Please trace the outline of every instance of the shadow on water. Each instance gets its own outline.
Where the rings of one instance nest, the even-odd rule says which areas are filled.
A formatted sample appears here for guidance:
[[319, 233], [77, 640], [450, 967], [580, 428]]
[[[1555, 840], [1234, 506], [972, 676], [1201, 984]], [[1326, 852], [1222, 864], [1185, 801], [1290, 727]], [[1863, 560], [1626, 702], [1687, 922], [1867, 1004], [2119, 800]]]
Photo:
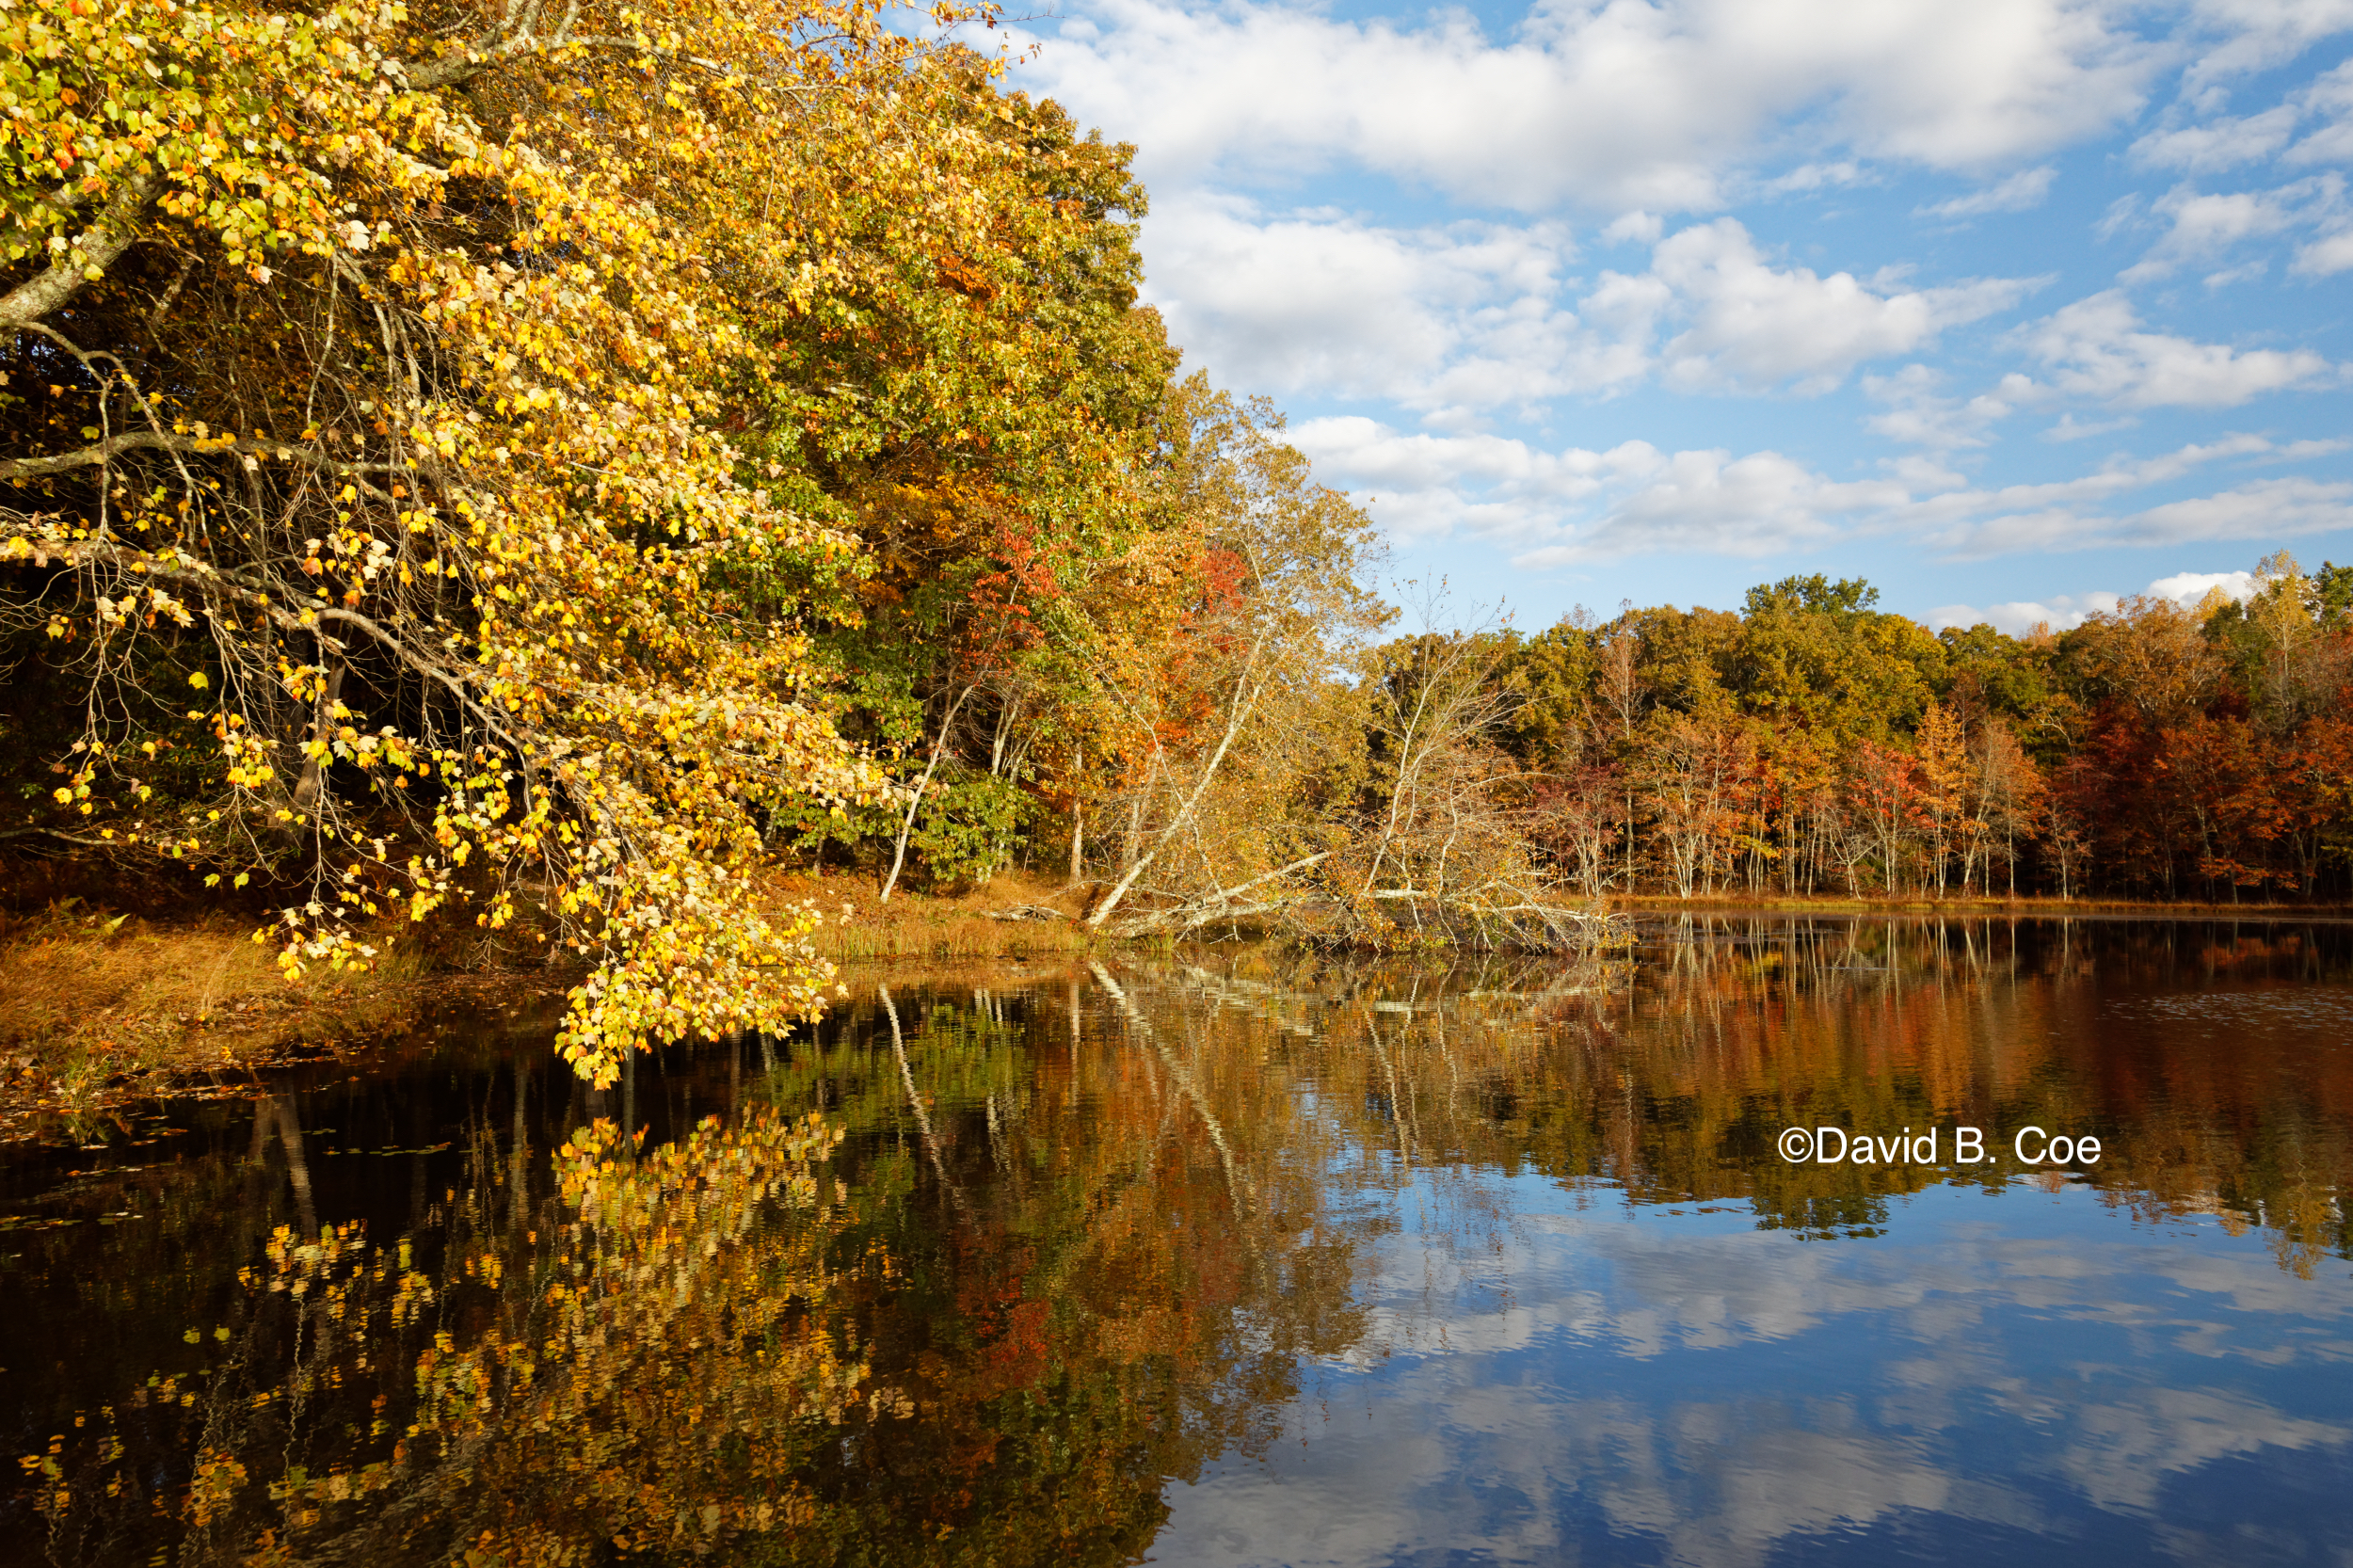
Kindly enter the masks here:
[[[703, 1043], [640, 1059], [605, 1093], [564, 1074], [539, 1016], [452, 1021], [373, 1075], [287, 1080], [261, 1099], [171, 1104], [111, 1147], [19, 1151], [0, 1174], [0, 1275], [10, 1299], [0, 1405], [20, 1483], [0, 1496], [0, 1539], [56, 1564], [730, 1561], [804, 1563], [1977, 1560], [2327, 1561], [2353, 1515], [2353, 929], [2279, 923], [1864, 920], [1718, 916], [1653, 923], [1631, 962], [1417, 967], [1239, 948], [933, 983], [897, 972], [792, 1039]], [[1939, 1134], [1932, 1158], [1790, 1162], [1779, 1139], [1826, 1127], [1850, 1139]], [[2011, 1141], [2025, 1127], [2102, 1144], [2097, 1162], [2025, 1167]], [[1957, 1161], [1963, 1126], [1994, 1159]]]

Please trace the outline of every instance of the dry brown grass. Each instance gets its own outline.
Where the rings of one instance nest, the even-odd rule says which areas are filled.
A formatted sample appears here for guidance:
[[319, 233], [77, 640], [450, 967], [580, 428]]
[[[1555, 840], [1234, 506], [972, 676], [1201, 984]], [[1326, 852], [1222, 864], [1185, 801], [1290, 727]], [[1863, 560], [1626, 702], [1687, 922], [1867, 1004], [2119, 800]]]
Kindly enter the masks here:
[[408, 1001], [418, 965], [395, 953], [371, 973], [329, 976], [290, 986], [277, 968], [274, 947], [252, 941], [253, 925], [223, 916], [169, 924], [88, 906], [72, 898], [32, 916], [0, 923], [0, 1100], [80, 1106], [125, 1079], [221, 1068], [300, 1040], [349, 1032], [389, 1017]]
[[[398, 949], [368, 974], [315, 974], [291, 986], [277, 970], [274, 946], [253, 942], [253, 924], [224, 914], [168, 921], [116, 913], [68, 897], [27, 918], [0, 918], [0, 1137], [17, 1121], [61, 1111], [77, 1114], [227, 1070], [242, 1073], [314, 1043], [350, 1042], [394, 1027], [425, 993], [425, 975], [445, 989], [458, 970], [501, 969], [518, 955]], [[1083, 909], [1084, 893], [1014, 873], [952, 897], [900, 892], [883, 905], [867, 879], [802, 874], [775, 876], [767, 886], [773, 906], [813, 902], [826, 918], [816, 936], [822, 953], [843, 964], [847, 980], [888, 975], [893, 964], [969, 966], [975, 974], [1056, 971], [1096, 945], [1070, 917]], [[1043, 909], [1058, 911], [1063, 919], [1005, 918]]]
[[[826, 920], [815, 936], [821, 953], [839, 961], [973, 959], [1086, 952], [1095, 942], [1071, 918], [1083, 910], [1085, 894], [1053, 880], [1007, 872], [980, 888], [943, 897], [896, 890], [888, 904], [878, 903], [874, 884], [866, 878], [803, 873], [776, 875], [765, 884], [771, 904], [779, 907], [805, 902], [814, 904]], [[1055, 910], [1062, 919], [1015, 919], [1015, 911]]]

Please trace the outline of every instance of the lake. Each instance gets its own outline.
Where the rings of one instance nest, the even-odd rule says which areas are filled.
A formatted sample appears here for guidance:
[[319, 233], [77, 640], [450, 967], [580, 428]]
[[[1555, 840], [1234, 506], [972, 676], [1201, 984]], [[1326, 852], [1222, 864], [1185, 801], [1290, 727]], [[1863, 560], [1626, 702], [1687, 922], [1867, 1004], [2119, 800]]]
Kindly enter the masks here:
[[2353, 1520], [2353, 925], [2282, 921], [1856, 920], [1764, 915], [1648, 920], [1633, 952], [1587, 962], [1376, 960], [1225, 944], [1176, 952], [844, 975], [850, 996], [812, 1030], [663, 1050], [596, 1093], [553, 1059], [552, 987], [426, 1017], [364, 1070], [323, 1062], [249, 1092], [180, 1100], [0, 1154], [0, 1414], [13, 1464], [0, 1492], [0, 1560], [61, 1564], [522, 1562], [1387, 1564], [2343, 1563]]

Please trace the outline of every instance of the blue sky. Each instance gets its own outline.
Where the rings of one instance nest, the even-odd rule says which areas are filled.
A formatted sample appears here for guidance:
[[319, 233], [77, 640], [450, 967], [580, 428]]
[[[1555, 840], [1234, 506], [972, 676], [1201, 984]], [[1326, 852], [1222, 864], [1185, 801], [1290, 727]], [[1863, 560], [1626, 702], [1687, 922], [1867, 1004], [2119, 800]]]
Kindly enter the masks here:
[[1574, 604], [1737, 604], [1747, 585], [1801, 571], [1868, 576], [1889, 607], [1932, 622], [2066, 623], [2134, 592], [2195, 596], [2284, 545], [2309, 567], [2353, 553], [2353, 0], [2201, 0], [2175, 5], [2019, 0], [1689, 0], [1437, 8], [1070, 0], [1013, 30], [1034, 53], [1014, 78], [1137, 149], [1153, 206], [1143, 234], [1152, 298], [1193, 365], [1232, 390], [1274, 396], [1321, 476], [1365, 501], [1391, 540], [1397, 577], [1449, 580], [1456, 608], [1501, 600], [1523, 628], [1546, 626]]

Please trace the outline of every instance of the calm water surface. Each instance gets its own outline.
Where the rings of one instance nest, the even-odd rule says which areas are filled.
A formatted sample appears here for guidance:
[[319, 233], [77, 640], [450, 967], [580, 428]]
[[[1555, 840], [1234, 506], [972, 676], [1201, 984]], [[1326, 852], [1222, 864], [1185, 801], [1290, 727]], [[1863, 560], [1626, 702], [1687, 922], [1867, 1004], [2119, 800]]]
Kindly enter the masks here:
[[[1367, 965], [1220, 946], [1169, 960], [870, 976], [813, 1032], [665, 1051], [602, 1094], [570, 1080], [549, 1051], [555, 998], [428, 1021], [375, 1073], [293, 1075], [265, 1097], [180, 1102], [0, 1159], [0, 1416], [12, 1464], [0, 1491], [0, 1562], [1556, 1563], [2345, 1563], [2353, 1522], [2353, 927], [2249, 922], [1880, 922], [1724, 918], [1656, 925], [1629, 964]], [[1938, 1141], [1875, 1162], [1786, 1160], [1789, 1128]], [[2028, 1166], [2012, 1143], [2022, 1128], [2101, 1143], [2097, 1162]], [[1979, 1129], [1989, 1160], [1956, 1161], [1960, 1128]]]

